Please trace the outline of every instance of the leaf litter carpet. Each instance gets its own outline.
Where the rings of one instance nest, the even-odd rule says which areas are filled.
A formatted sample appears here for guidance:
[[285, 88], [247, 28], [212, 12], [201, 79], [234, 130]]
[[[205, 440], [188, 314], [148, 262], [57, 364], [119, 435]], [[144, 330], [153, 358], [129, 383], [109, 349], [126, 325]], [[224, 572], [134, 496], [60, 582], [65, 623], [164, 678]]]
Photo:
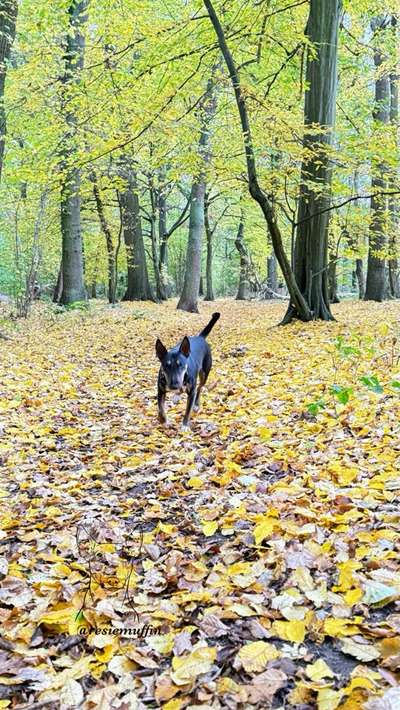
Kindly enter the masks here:
[[[166, 708], [268, 708], [397, 710], [400, 706], [400, 505], [400, 373], [399, 304], [344, 303], [335, 307], [337, 322], [275, 327], [283, 313], [283, 304], [224, 302], [201, 305], [201, 316], [177, 312], [174, 304], [91, 305], [88, 312], [58, 313], [41, 306], [2, 343], [0, 419], [1, 506], [0, 545], [0, 708]], [[179, 431], [186, 399], [167, 396], [171, 426], [165, 430], [157, 423], [155, 394], [158, 365], [153, 349], [156, 335], [169, 347], [186, 334], [196, 334], [218, 308], [222, 317], [209, 337], [215, 360], [200, 412], [193, 416], [191, 433]]]

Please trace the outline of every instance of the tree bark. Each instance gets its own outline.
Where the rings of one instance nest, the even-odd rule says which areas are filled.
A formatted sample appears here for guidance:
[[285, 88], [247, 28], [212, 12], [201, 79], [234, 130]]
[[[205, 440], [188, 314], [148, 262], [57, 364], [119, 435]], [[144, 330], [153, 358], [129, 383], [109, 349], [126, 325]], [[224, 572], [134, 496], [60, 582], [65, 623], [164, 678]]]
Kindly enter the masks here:
[[273, 299], [278, 290], [278, 285], [277, 262], [276, 257], [273, 253], [271, 256], [267, 257], [267, 289], [265, 290], [264, 299]]
[[[380, 302], [385, 299], [386, 283], [386, 269], [385, 256], [387, 240], [386, 233], [387, 200], [385, 196], [378, 193], [385, 190], [387, 183], [386, 174], [387, 170], [385, 164], [381, 163], [373, 170], [371, 185], [372, 196], [370, 201], [371, 219], [369, 233], [369, 245], [365, 300], [372, 300]], [[390, 113], [390, 92], [389, 75], [381, 70], [386, 58], [381, 49], [376, 47], [374, 53], [374, 62], [376, 71], [375, 88], [375, 101], [373, 115], [375, 125], [378, 129], [389, 123]], [[371, 24], [375, 39], [379, 35], [379, 31], [383, 29], [385, 21], [381, 18], [375, 18]]]
[[198, 301], [201, 272], [201, 261], [202, 241], [204, 229], [204, 214], [206, 183], [205, 171], [211, 159], [210, 146], [210, 124], [216, 112], [215, 81], [212, 75], [207, 84], [207, 89], [201, 108], [201, 131], [199, 145], [199, 151], [203, 162], [203, 166], [198, 176], [194, 181], [191, 189], [188, 242], [187, 247], [185, 278], [177, 309], [198, 313]]
[[160, 275], [160, 292], [158, 295], [159, 300], [167, 300], [169, 296], [168, 281], [168, 245], [167, 224], [167, 201], [163, 190], [162, 188], [158, 190], [158, 235], [160, 248], [158, 268]]
[[236, 297], [236, 300], [247, 300], [249, 297], [250, 285], [249, 280], [250, 262], [248, 252], [244, 240], [244, 220], [242, 214], [236, 238], [235, 245], [239, 253], [240, 261], [239, 281], [238, 290]]
[[127, 184], [126, 188], [120, 195], [120, 200], [122, 216], [124, 238], [127, 256], [127, 272], [128, 282], [123, 301], [148, 300], [155, 300], [149, 281], [141, 223], [139, 199], [137, 189], [136, 176], [134, 172], [129, 166], [125, 160], [124, 162], [123, 172]]
[[358, 285], [359, 297], [360, 300], [364, 299], [365, 291], [364, 273], [363, 266], [363, 260], [360, 258], [356, 258], [356, 267], [355, 271]]
[[[337, 83], [337, 49], [341, 4], [341, 0], [310, 0], [310, 10], [307, 27], [307, 34], [316, 54], [308, 50], [306, 71], [307, 89], [305, 94], [304, 117], [306, 130], [303, 142], [305, 153], [301, 173], [301, 186], [298, 213], [294, 260], [294, 268], [296, 281], [312, 313], [313, 319], [333, 320], [330, 308], [328, 277], [328, 231], [330, 214], [332, 166], [329, 151], [332, 144], [332, 131], [335, 121], [335, 107]], [[298, 314], [292, 303], [289, 307], [286, 319]], [[321, 132], [315, 133], [315, 126], [321, 127]], [[307, 128], [313, 129], [310, 133]]]
[[151, 210], [149, 220], [150, 218], [150, 229], [151, 249], [153, 268], [154, 277], [156, 289], [156, 296], [158, 300], [166, 300], [164, 285], [161, 274], [160, 261], [160, 250], [158, 240], [157, 220], [158, 198], [154, 184], [152, 175], [148, 175], [149, 181], [149, 189]]
[[61, 261], [58, 273], [56, 284], [54, 290], [53, 297], [52, 299], [53, 303], [59, 304], [61, 300], [61, 297], [63, 289], [63, 270], [62, 261]]
[[0, 182], [1, 180], [5, 147], [6, 125], [6, 114], [4, 104], [4, 96], [7, 68], [7, 64], [10, 57], [11, 48], [15, 38], [18, 7], [17, 0], [0, 0]]
[[213, 230], [211, 227], [209, 216], [209, 202], [206, 194], [204, 208], [204, 215], [207, 251], [206, 258], [206, 291], [204, 300], [209, 301], [215, 301], [213, 286]]
[[62, 167], [64, 174], [61, 189], [61, 223], [62, 245], [63, 287], [61, 302], [67, 304], [86, 300], [87, 296], [84, 283], [83, 243], [81, 229], [81, 210], [80, 187], [81, 179], [80, 170], [73, 165], [75, 149], [75, 142], [77, 127], [77, 118], [73, 109], [68, 108], [71, 104], [71, 91], [79, 82], [84, 63], [85, 40], [82, 30], [87, 18], [86, 12], [89, 0], [73, 0], [69, 7], [69, 30], [66, 41], [65, 66], [63, 100], [63, 112], [65, 116], [67, 131], [64, 139]]
[[[110, 304], [114, 304], [116, 301], [116, 272], [115, 257], [112, 233], [105, 214], [103, 202], [100, 189], [94, 172], [91, 177], [93, 184], [93, 191], [98, 215], [102, 231], [105, 237], [107, 254], [108, 270], [108, 299]], [[93, 294], [93, 289], [92, 292], [92, 297], [97, 298]], [[94, 290], [96, 293], [96, 288], [94, 283]]]

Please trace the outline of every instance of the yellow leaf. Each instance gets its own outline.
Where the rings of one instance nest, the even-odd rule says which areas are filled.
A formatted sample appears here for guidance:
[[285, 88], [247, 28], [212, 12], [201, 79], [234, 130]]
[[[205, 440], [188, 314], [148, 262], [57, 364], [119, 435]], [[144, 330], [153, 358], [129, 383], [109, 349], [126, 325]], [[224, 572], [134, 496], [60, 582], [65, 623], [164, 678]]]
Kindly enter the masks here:
[[306, 674], [311, 680], [316, 681], [320, 680], [327, 677], [334, 677], [334, 673], [324, 660], [320, 658], [312, 664], [307, 665], [305, 670]]
[[202, 531], [203, 533], [206, 537], [211, 536], [217, 531], [218, 527], [218, 523], [214, 521], [206, 521], [202, 526]]
[[304, 641], [306, 630], [306, 625], [304, 621], [296, 620], [290, 621], [275, 621], [272, 625], [272, 630], [275, 635], [282, 639], [296, 643], [301, 643]]
[[207, 673], [211, 668], [217, 654], [217, 649], [214, 647], [201, 647], [192, 652], [188, 656], [174, 657], [172, 661], [173, 672], [171, 674], [172, 681], [177, 685], [185, 685], [195, 680], [199, 675]]
[[343, 691], [336, 691], [331, 688], [323, 688], [318, 691], [317, 704], [318, 710], [336, 710], [340, 703], [343, 696]]
[[193, 477], [188, 480], [188, 481], [187, 485], [192, 488], [196, 489], [200, 489], [204, 486], [204, 482], [201, 478], [197, 477]]
[[254, 536], [256, 545], [260, 545], [260, 544], [265, 538], [270, 536], [273, 532], [274, 528], [277, 524], [275, 519], [267, 516], [260, 522], [255, 526], [254, 532]]
[[327, 635], [334, 637], [346, 636], [351, 635], [358, 633], [358, 627], [352, 623], [351, 619], [329, 618], [324, 621], [324, 630]]
[[268, 662], [277, 658], [281, 655], [277, 648], [271, 644], [264, 641], [257, 641], [249, 643], [242, 647], [238, 653], [238, 656], [246, 672], [260, 672], [265, 669]]

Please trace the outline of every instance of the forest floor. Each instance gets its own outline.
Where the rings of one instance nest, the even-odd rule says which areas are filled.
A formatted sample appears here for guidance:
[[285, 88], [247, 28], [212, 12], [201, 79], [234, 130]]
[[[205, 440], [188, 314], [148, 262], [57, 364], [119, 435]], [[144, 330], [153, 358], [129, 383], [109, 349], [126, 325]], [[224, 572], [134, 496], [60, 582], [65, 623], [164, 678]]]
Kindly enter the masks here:
[[[37, 305], [29, 321], [19, 321], [0, 345], [0, 480], [2, 508], [0, 530], [0, 708], [165, 708], [295, 708], [392, 710], [399, 707], [400, 621], [400, 303], [344, 303], [333, 308], [338, 321], [275, 327], [284, 311], [282, 303], [240, 303], [224, 300], [201, 305], [201, 316], [176, 312], [174, 304], [91, 304], [87, 311], [58, 312], [50, 306]], [[196, 334], [216, 309], [222, 316], [209, 338], [215, 361], [200, 413], [194, 415], [190, 433], [179, 431], [185, 401], [169, 402], [171, 427], [165, 430], [157, 423], [155, 394], [158, 366], [153, 347], [157, 335], [170, 347], [186, 333]]]

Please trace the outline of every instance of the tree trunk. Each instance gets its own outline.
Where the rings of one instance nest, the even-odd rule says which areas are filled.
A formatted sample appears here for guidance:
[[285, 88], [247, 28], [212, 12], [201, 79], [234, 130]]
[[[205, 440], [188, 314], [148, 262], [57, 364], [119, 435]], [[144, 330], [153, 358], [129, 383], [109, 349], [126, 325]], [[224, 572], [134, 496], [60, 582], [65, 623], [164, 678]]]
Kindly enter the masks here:
[[[116, 277], [115, 256], [112, 235], [105, 213], [103, 202], [99, 186], [98, 185], [95, 173], [93, 173], [91, 177], [93, 184], [93, 189], [97, 212], [102, 230], [105, 237], [107, 254], [108, 268], [108, 299], [110, 304], [114, 304], [116, 301]], [[92, 298], [96, 298], [96, 295], [93, 296], [93, 288], [92, 290]], [[94, 283], [94, 290], [96, 293], [96, 286]]]
[[340, 301], [338, 294], [337, 268], [338, 257], [338, 246], [335, 252], [330, 252], [329, 257], [328, 275], [329, 291], [329, 299], [331, 303], [339, 303]]
[[276, 257], [273, 253], [271, 256], [267, 257], [267, 286], [264, 297], [266, 299], [273, 299], [278, 289], [278, 285], [277, 262]]
[[63, 270], [62, 261], [61, 261], [58, 273], [56, 284], [54, 290], [53, 297], [52, 301], [54, 302], [52, 303], [60, 303], [63, 289]]
[[0, 0], [0, 182], [1, 180], [5, 147], [6, 125], [6, 114], [4, 104], [4, 97], [7, 68], [7, 64], [10, 56], [11, 48], [15, 38], [18, 7], [17, 0]]
[[160, 292], [158, 295], [159, 300], [167, 300], [169, 296], [168, 281], [168, 246], [167, 223], [167, 207], [166, 198], [162, 188], [158, 192], [158, 233], [160, 248], [159, 259], [160, 287]]
[[359, 296], [360, 301], [364, 298], [365, 292], [364, 272], [363, 267], [363, 261], [361, 258], [357, 258], [356, 261], [356, 269], [355, 269], [358, 286]]
[[209, 215], [209, 205], [207, 197], [205, 198], [204, 213], [207, 252], [206, 259], [206, 292], [204, 301], [214, 301], [213, 278], [213, 231], [210, 224]]
[[151, 208], [150, 221], [150, 228], [151, 248], [153, 268], [156, 290], [156, 295], [158, 300], [166, 300], [165, 298], [164, 285], [161, 278], [160, 261], [160, 252], [158, 243], [157, 224], [157, 211], [158, 201], [156, 192], [151, 174], [149, 177], [149, 187]]
[[131, 170], [124, 160], [124, 175], [127, 182], [127, 186], [120, 196], [120, 200], [122, 213], [123, 229], [127, 255], [127, 274], [128, 280], [127, 289], [123, 298], [124, 301], [147, 300], [155, 301], [149, 281], [143, 238], [139, 204], [139, 197], [137, 191], [136, 176], [133, 170]]
[[214, 8], [211, 0], [203, 0], [205, 6], [218, 39], [219, 46], [229, 72], [229, 75], [234, 93], [241, 125], [244, 149], [246, 161], [248, 189], [252, 197], [260, 206], [270, 235], [274, 251], [289, 291], [294, 310], [303, 321], [308, 321], [313, 318], [313, 314], [298, 286], [289, 261], [285, 252], [282, 236], [277, 222], [272, 203], [265, 191], [260, 186], [254, 147], [245, 95], [242, 89], [239, 72], [227, 43], [224, 31]]
[[239, 253], [240, 259], [239, 285], [236, 300], [247, 300], [249, 296], [250, 285], [249, 280], [250, 262], [248, 252], [244, 240], [244, 220], [242, 214], [235, 242], [235, 245]]
[[203, 179], [199, 182], [194, 182], [192, 186], [189, 226], [189, 232], [186, 257], [186, 266], [182, 293], [178, 305], [178, 309], [198, 313], [198, 300], [201, 271], [201, 261], [202, 239], [204, 227], [204, 209], [205, 183]]
[[61, 189], [61, 222], [62, 244], [63, 286], [61, 301], [64, 305], [87, 299], [84, 283], [83, 246], [81, 230], [80, 169], [73, 166], [77, 125], [77, 118], [72, 109], [68, 110], [67, 106], [71, 104], [71, 87], [79, 83], [84, 61], [85, 40], [82, 31], [83, 26], [87, 19], [86, 12], [89, 0], [72, 0], [69, 9], [70, 26], [66, 41], [64, 86], [63, 109], [67, 126], [67, 131], [64, 139], [62, 168], [64, 172], [63, 181]]
[[[390, 225], [389, 248], [389, 282], [390, 294], [392, 298], [400, 298], [400, 273], [398, 261], [399, 236], [400, 222], [400, 209], [398, 195], [389, 197], [389, 215]], [[398, 147], [399, 99], [399, 88], [398, 84], [400, 77], [398, 73], [394, 72], [390, 74], [390, 121], [396, 136], [396, 143]], [[398, 170], [394, 170], [390, 179], [390, 190], [395, 192], [398, 176]], [[397, 18], [392, 15], [392, 27], [396, 40], [398, 40], [397, 25]], [[399, 71], [399, 67], [397, 67], [397, 72]]]
[[[305, 152], [301, 173], [301, 189], [299, 202], [294, 261], [294, 268], [296, 281], [312, 313], [314, 319], [333, 320], [330, 308], [328, 280], [328, 232], [330, 212], [332, 166], [329, 153], [332, 142], [332, 131], [335, 121], [335, 108], [337, 81], [337, 46], [341, 4], [341, 0], [310, 0], [310, 10], [307, 28], [307, 35], [315, 50], [315, 54], [309, 50], [307, 56], [307, 68], [306, 72], [307, 88], [305, 95], [304, 115], [306, 131], [303, 141]], [[285, 318], [290, 319], [293, 315], [298, 316], [292, 303]], [[321, 126], [321, 132], [315, 134], [315, 125]], [[311, 133], [306, 129], [314, 127]]]
[[[372, 300], [380, 302], [385, 299], [386, 283], [386, 266], [385, 262], [386, 242], [386, 226], [387, 200], [385, 196], [378, 193], [386, 189], [386, 166], [381, 162], [373, 171], [371, 186], [371, 192], [374, 196], [370, 200], [371, 218], [369, 233], [369, 245], [365, 300]], [[374, 53], [374, 62], [376, 70], [375, 89], [375, 101], [373, 116], [376, 128], [382, 130], [382, 126], [389, 124], [390, 110], [390, 88], [388, 74], [381, 69], [386, 59], [381, 49], [376, 47]], [[379, 31], [384, 26], [382, 18], [375, 18], [371, 24], [375, 37], [379, 35]]]
[[177, 309], [198, 313], [198, 301], [201, 271], [201, 262], [202, 240], [204, 229], [204, 211], [206, 186], [205, 181], [205, 171], [211, 157], [209, 145], [210, 141], [210, 124], [216, 112], [215, 81], [213, 75], [208, 81], [206, 93], [201, 108], [201, 132], [199, 144], [199, 151], [203, 161], [203, 167], [192, 185], [190, 205], [189, 227], [184, 284]]

